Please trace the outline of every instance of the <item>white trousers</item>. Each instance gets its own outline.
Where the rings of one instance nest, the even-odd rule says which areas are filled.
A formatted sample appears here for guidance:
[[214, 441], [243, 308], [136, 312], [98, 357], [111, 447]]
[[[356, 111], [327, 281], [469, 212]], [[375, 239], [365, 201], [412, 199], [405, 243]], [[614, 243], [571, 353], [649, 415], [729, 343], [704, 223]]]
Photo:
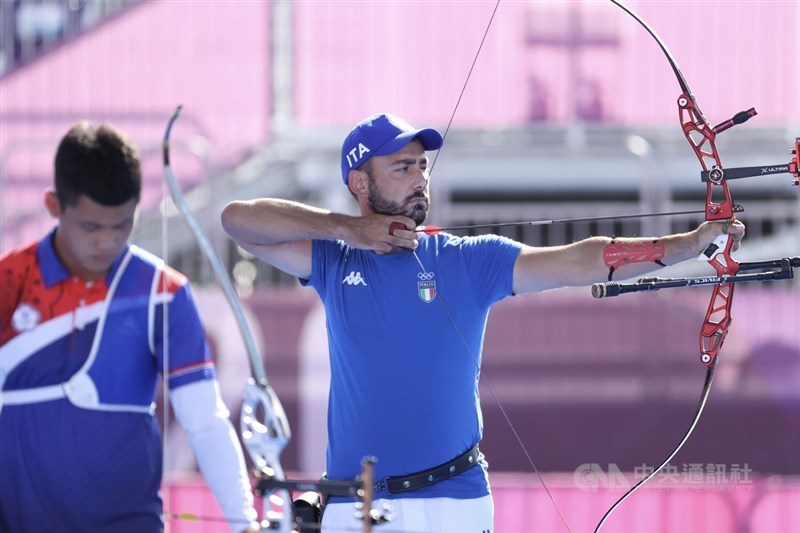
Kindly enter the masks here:
[[[372, 531], [376, 533], [490, 533], [494, 531], [493, 524], [494, 508], [491, 494], [483, 497], [472, 499], [434, 498], [415, 498], [383, 499], [373, 500], [373, 509], [381, 509], [384, 504], [388, 505], [394, 518], [392, 521], [373, 526]], [[326, 506], [323, 517], [322, 526], [322, 533], [363, 532], [363, 522], [355, 516], [356, 511], [354, 503], [334, 503]]]

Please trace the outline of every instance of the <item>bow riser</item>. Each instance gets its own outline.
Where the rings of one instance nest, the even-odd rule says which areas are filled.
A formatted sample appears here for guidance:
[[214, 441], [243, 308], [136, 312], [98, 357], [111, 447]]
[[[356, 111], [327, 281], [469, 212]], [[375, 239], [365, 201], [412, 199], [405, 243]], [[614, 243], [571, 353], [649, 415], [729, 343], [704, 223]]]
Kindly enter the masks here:
[[[715, 142], [717, 133], [709, 124], [691, 94], [684, 93], [678, 99], [679, 118], [683, 132], [699, 161], [704, 171], [708, 171], [705, 218], [706, 221], [728, 220], [733, 218], [737, 209], [733, 202], [727, 181], [723, 180], [724, 172], [720, 156]], [[714, 286], [699, 337], [701, 363], [707, 366], [715, 365], [732, 320], [731, 310], [734, 291], [733, 284], [724, 284]], [[736, 275], [740, 266], [730, 255], [734, 240], [729, 236], [721, 243], [716, 243], [707, 248], [701, 258], [705, 257], [720, 277], [724, 275]], [[720, 202], [714, 199], [721, 195]]]

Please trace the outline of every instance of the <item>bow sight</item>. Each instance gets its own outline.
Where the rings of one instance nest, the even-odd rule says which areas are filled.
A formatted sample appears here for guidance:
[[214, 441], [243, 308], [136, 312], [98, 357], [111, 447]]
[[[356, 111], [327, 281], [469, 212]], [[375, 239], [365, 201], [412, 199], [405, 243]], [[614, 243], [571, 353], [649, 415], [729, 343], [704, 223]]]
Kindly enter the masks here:
[[792, 185], [800, 187], [800, 137], [796, 137], [794, 145], [794, 148], [789, 152], [793, 157], [788, 164], [766, 166], [744, 167], [737, 167], [725, 169], [713, 169], [709, 171], [701, 171], [701, 177], [702, 182], [710, 182], [718, 183], [723, 180], [728, 180], [769, 175], [788, 173], [793, 176]]

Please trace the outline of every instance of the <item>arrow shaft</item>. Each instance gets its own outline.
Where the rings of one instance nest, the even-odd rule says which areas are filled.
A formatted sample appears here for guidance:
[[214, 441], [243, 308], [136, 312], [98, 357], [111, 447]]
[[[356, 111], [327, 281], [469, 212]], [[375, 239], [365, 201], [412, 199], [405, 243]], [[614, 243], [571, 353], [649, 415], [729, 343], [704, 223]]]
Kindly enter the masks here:
[[[582, 222], [644, 218], [650, 218], [670, 216], [706, 214], [704, 210], [689, 210], [685, 211], [678, 211], [654, 213], [612, 215], [541, 220], [509, 222], [485, 224], [454, 226], [440, 228], [437, 226], [423, 226], [417, 230], [427, 233], [434, 234], [443, 231], [464, 230], [490, 228], [518, 226], [540, 226], [574, 222]], [[743, 212], [742, 206], [736, 206], [734, 212]]]

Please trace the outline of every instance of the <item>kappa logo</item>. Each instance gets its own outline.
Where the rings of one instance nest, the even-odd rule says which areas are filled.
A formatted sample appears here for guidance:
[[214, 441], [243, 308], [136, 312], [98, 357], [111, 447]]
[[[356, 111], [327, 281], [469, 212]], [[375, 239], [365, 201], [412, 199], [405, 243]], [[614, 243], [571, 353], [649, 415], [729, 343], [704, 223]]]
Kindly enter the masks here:
[[355, 166], [361, 166], [355, 164], [362, 160], [362, 156], [366, 153], [369, 153], [370, 151], [364, 144], [360, 143], [346, 154], [346, 158], [348, 162], [349, 167], [352, 168]]
[[435, 275], [433, 272], [419, 272], [417, 275], [420, 280], [418, 283], [418, 296], [426, 303], [430, 303], [436, 298], [436, 282], [432, 280]]
[[362, 276], [361, 272], [351, 271], [352, 272], [343, 279], [342, 284], [355, 285], [361, 285], [366, 286], [367, 284]]

